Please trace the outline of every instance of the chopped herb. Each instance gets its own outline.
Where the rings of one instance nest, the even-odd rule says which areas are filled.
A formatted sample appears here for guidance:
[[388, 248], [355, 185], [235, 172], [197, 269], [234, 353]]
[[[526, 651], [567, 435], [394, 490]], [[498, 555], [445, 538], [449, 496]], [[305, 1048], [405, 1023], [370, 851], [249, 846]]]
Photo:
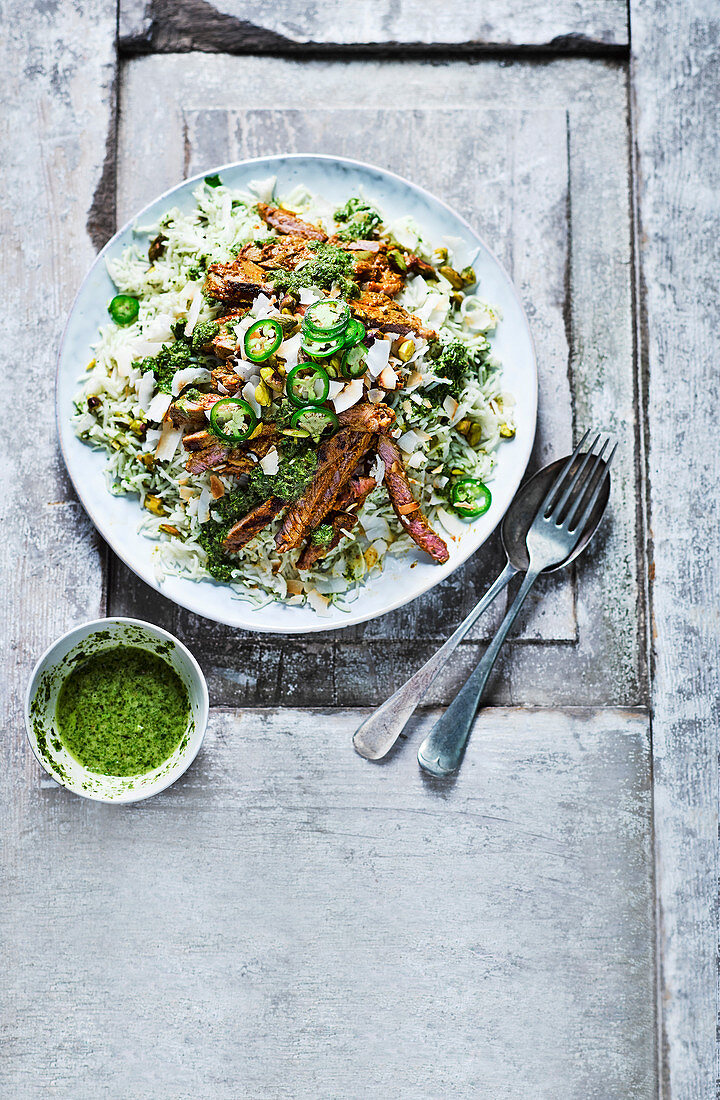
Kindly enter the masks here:
[[333, 537], [333, 528], [331, 524], [327, 523], [322, 523], [311, 533], [310, 542], [316, 546], [328, 546]]
[[167, 394], [171, 394], [173, 376], [177, 371], [190, 365], [193, 361], [191, 349], [182, 339], [170, 345], [164, 345], [156, 356], [144, 358], [140, 364], [140, 369], [143, 373], [150, 370], [154, 373], [158, 390]]
[[334, 216], [335, 220], [345, 224], [336, 234], [340, 240], [348, 240], [369, 239], [381, 222], [380, 214], [361, 198], [354, 197], [349, 199], [343, 207], [335, 212]]
[[337, 286], [343, 298], [351, 299], [360, 295], [359, 286], [349, 277], [353, 267], [353, 259], [348, 253], [337, 247], [326, 242], [312, 240], [307, 243], [307, 247], [316, 254], [301, 268], [294, 271], [275, 269], [270, 274], [275, 290], [283, 290], [289, 293], [297, 293], [301, 288], [313, 286], [328, 289]]
[[192, 347], [194, 351], [200, 351], [206, 346], [210, 344], [219, 331], [219, 325], [214, 321], [205, 321], [196, 325], [192, 334]]
[[445, 382], [425, 389], [426, 397], [437, 406], [441, 405], [449, 394], [458, 398], [463, 377], [474, 362], [466, 345], [460, 339], [454, 339], [445, 345], [437, 344], [430, 348], [427, 355], [434, 360], [433, 366], [434, 372], [437, 376], [449, 379], [449, 382]]
[[213, 174], [205, 177], [204, 181], [207, 186], [212, 188], [216, 188], [222, 185], [222, 182], [218, 174]]

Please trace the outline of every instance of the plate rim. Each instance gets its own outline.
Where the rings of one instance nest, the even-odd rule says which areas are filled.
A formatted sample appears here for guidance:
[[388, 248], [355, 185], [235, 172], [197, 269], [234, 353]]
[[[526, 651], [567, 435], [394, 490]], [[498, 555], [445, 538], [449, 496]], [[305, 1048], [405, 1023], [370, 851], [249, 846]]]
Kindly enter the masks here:
[[[268, 154], [263, 156], [225, 162], [184, 178], [149, 201], [120, 227], [98, 252], [82, 279], [67, 315], [58, 346], [55, 376], [55, 418], [60, 450], [67, 473], [83, 508], [101, 537], [132, 573], [166, 599], [192, 613], [235, 629], [283, 635], [329, 632], [371, 621], [409, 604], [445, 580], [482, 548], [500, 524], [525, 475], [537, 432], [538, 396], [538, 370], [536, 346], [526, 311], [515, 284], [505, 266], [478, 231], [448, 203], [427, 189], [390, 169], [352, 158], [327, 154], [295, 152]], [[182, 598], [167, 591], [151, 566], [131, 563], [120, 549], [109, 527], [87, 501], [73, 473], [66, 449], [64, 433], [69, 428], [62, 420], [59, 400], [60, 374], [64, 349], [74, 315], [89, 279], [116, 242], [136, 225], [146, 211], [174, 195], [182, 188], [191, 188], [207, 176], [229, 170], [271, 162], [309, 160], [334, 163], [376, 173], [418, 193], [431, 203], [442, 208], [466, 229], [491, 258], [504, 277], [516, 301], [529, 344], [532, 373], [532, 408], [527, 438], [517, 463], [512, 489], [506, 505], [493, 527], [463, 554], [461, 541], [458, 556], [450, 560], [436, 575], [430, 574], [424, 584], [410, 595], [403, 594], [380, 609], [358, 614], [351, 610], [343, 615], [343, 619], [331, 622], [316, 614], [317, 622], [279, 625], [247, 621], [237, 622], [211, 614], [190, 596]], [[247, 601], [230, 596], [231, 606], [247, 606], [248, 619], [260, 615], [268, 604], [256, 609]], [[201, 591], [204, 583], [215, 584], [210, 577], [198, 581], [177, 577]], [[277, 601], [271, 601], [270, 606], [276, 606]]]

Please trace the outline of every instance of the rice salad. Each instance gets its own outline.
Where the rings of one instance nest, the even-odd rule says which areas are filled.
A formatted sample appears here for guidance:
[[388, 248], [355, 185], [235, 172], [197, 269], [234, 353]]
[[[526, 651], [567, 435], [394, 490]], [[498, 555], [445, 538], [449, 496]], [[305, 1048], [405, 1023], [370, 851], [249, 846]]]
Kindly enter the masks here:
[[[490, 485], [502, 440], [514, 437], [513, 397], [503, 391], [501, 366], [492, 353], [489, 337], [500, 321], [498, 311], [481, 297], [472, 268], [461, 268], [465, 243], [456, 238], [429, 242], [409, 216], [387, 221], [371, 197], [353, 196], [343, 209], [300, 186], [278, 197], [275, 178], [249, 183], [247, 191], [229, 188], [215, 175], [196, 187], [194, 210], [170, 209], [156, 226], [137, 228], [138, 242], [106, 265], [126, 311], [103, 325], [75, 400], [74, 431], [84, 442], [107, 453], [106, 480], [111, 494], [138, 494], [138, 529], [157, 544], [153, 555], [158, 582], [170, 574], [225, 584], [229, 594], [260, 607], [271, 601], [308, 605], [321, 615], [331, 603], [342, 610], [384, 566], [389, 555], [415, 561], [416, 544], [386, 486], [386, 465], [378, 452], [365, 455], [363, 471], [376, 482], [337, 537], [307, 569], [299, 547], [283, 553], [277, 549], [283, 509], [236, 552], [213, 553], [212, 533], [226, 532], [233, 516], [229, 506], [248, 483], [247, 462], [255, 463], [250, 482], [267, 496], [288, 460], [319, 444], [318, 438], [293, 434], [283, 413], [287, 395], [263, 384], [267, 373], [247, 355], [247, 332], [260, 320], [283, 320], [283, 341], [268, 362], [283, 380], [298, 363], [319, 364], [331, 380], [325, 408], [333, 419], [356, 403], [387, 406], [395, 417], [387, 435], [402, 456], [403, 473], [428, 524], [450, 541], [461, 538], [473, 513], [458, 503], [457, 484]], [[287, 212], [322, 231], [314, 256], [349, 248], [353, 260], [378, 247], [403, 286], [391, 301], [412, 317], [412, 326], [385, 327], [361, 312], [365, 289], [344, 276], [329, 285], [312, 285], [312, 262], [301, 261], [286, 279], [267, 269], [264, 289], [245, 299], [220, 332], [236, 345], [222, 361], [198, 335], [215, 331], [229, 304], [209, 295], [207, 277], [210, 265], [230, 265], [242, 251], [280, 236], [266, 210]], [[275, 414], [279, 443], [261, 458], [252, 452], [252, 438], [242, 448], [245, 466], [240, 473], [226, 464], [190, 471], [184, 430], [172, 418], [173, 404], [187, 394], [205, 396], [211, 391], [220, 397], [236, 391], [260, 424]], [[313, 360], [302, 351], [305, 338], [291, 328], [316, 301], [343, 297], [365, 334], [358, 353], [362, 375], [349, 377], [336, 357]], [[237, 391], [226, 387], [229, 370], [237, 375]], [[205, 435], [214, 431], [206, 412]]]

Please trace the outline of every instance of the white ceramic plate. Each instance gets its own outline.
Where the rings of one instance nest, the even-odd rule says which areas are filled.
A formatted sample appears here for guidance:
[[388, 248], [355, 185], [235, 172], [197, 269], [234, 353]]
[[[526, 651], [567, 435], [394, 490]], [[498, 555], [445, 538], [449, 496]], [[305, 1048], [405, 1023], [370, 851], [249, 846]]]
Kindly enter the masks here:
[[[84, 280], [70, 314], [59, 353], [57, 384], [57, 417], [62, 450], [72, 482], [91, 519], [115, 552], [138, 576], [168, 598], [194, 612], [235, 627], [274, 633], [304, 633], [338, 628], [369, 620], [403, 605], [439, 583], [481, 547], [502, 518], [519, 485], [529, 459], [535, 431], [537, 403], [537, 371], [531, 335], [525, 314], [508, 274], [469, 224], [441, 201], [419, 187], [383, 169], [340, 158], [311, 155], [290, 155], [259, 158], [213, 169], [228, 186], [246, 188], [250, 180], [276, 175], [279, 195], [300, 184], [340, 205], [361, 187], [370, 201], [376, 201], [390, 219], [410, 214], [422, 228], [425, 238], [439, 245], [446, 236], [462, 238], [476, 270], [481, 295], [500, 310], [503, 318], [491, 343], [503, 366], [503, 388], [515, 395], [516, 438], [500, 447], [498, 464], [491, 484], [493, 503], [487, 514], [471, 524], [460, 538], [449, 539], [450, 559], [444, 566], [431, 563], [419, 550], [402, 559], [389, 557], [383, 574], [361, 588], [348, 613], [331, 607], [325, 617], [308, 608], [271, 604], [259, 609], [234, 597], [230, 589], [211, 580], [195, 582], [176, 576], [157, 582], [153, 562], [155, 543], [137, 532], [141, 517], [136, 497], [113, 497], [107, 490], [104, 474], [106, 459], [104, 452], [92, 450], [75, 436], [71, 423], [72, 403], [102, 323], [107, 323], [107, 305], [115, 290], [105, 264], [132, 243], [146, 243], [130, 222], [105, 246]], [[203, 177], [197, 175], [165, 193], [136, 215], [137, 225], [152, 226], [170, 207], [193, 208], [192, 192]]]

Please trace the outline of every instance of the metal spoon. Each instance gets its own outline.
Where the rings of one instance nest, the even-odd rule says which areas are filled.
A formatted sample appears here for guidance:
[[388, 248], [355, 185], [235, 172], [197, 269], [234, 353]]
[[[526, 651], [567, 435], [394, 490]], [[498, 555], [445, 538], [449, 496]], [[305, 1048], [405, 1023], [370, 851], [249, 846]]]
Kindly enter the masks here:
[[[526, 541], [527, 534], [540, 505], [568, 459], [556, 461], [541, 469], [520, 488], [503, 519], [501, 527], [501, 540], [507, 559], [506, 566], [487, 592], [446, 642], [414, 675], [360, 725], [353, 738], [354, 749], [368, 760], [379, 760], [388, 753], [435, 678], [474, 623], [517, 572], [526, 572], [529, 566], [529, 556]], [[597, 528], [607, 503], [610, 490], [610, 481], [607, 477], [580, 539], [570, 554], [561, 562], [541, 571], [548, 573], [564, 568], [582, 552]], [[585, 456], [581, 453], [574, 461], [571, 471], [576, 469]]]

